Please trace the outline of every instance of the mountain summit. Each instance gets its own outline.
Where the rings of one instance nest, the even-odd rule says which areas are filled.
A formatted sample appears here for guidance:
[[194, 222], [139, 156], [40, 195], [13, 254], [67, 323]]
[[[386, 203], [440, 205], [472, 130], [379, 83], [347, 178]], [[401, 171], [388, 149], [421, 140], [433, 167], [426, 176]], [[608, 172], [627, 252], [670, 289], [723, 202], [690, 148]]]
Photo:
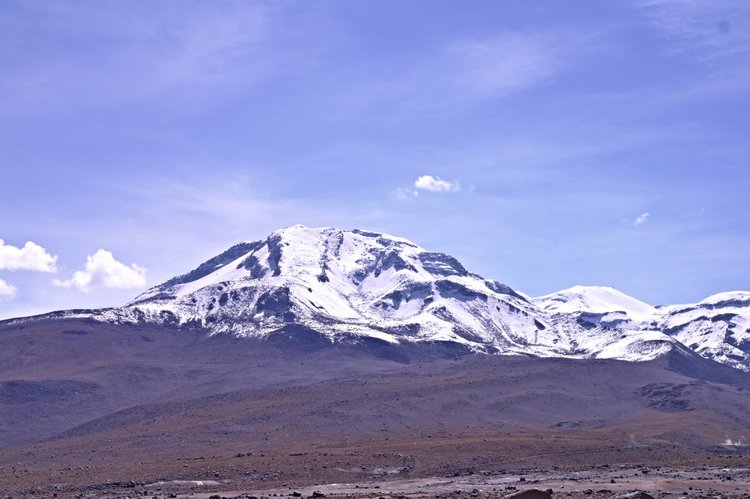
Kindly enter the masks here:
[[368, 337], [391, 343], [408, 342], [447, 342], [465, 346], [473, 350], [525, 353], [531, 350], [549, 353], [555, 350], [557, 341], [546, 332], [549, 328], [533, 305], [506, 285], [470, 273], [454, 258], [446, 254], [428, 251], [408, 240], [384, 234], [357, 230], [347, 231], [331, 228], [309, 228], [299, 225], [276, 231], [264, 240], [240, 243], [188, 273], [170, 280], [143, 293], [124, 308], [142, 313], [145, 319], [167, 321], [181, 325], [195, 324], [217, 333], [230, 333], [242, 336], [265, 337], [289, 325], [302, 326], [334, 340]]
[[750, 372], [750, 292], [721, 293], [694, 305], [674, 305], [657, 308], [609, 287], [577, 286], [545, 296], [530, 299], [505, 284], [469, 272], [455, 257], [425, 249], [406, 239], [376, 232], [296, 226], [276, 231], [263, 240], [241, 242], [189, 272], [151, 288], [121, 308], [60, 312], [46, 315], [57, 318], [84, 317], [112, 323], [149, 324], [266, 340], [279, 336], [323, 342], [372, 342], [386, 344], [439, 344], [463, 351], [548, 357], [607, 358], [644, 362], [676, 352], [686, 355], [699, 355]]

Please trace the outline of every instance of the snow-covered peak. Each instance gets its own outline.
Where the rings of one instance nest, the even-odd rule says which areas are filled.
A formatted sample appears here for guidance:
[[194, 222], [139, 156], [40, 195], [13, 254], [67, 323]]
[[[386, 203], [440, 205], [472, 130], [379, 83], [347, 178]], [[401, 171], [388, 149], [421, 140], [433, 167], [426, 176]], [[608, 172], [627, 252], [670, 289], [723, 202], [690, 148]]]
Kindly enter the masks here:
[[217, 332], [264, 337], [291, 324], [315, 330], [333, 338], [349, 335], [373, 337], [393, 343], [404, 341], [451, 342], [482, 350], [500, 349], [521, 353], [532, 343], [548, 350], [560, 342], [548, 328], [534, 306], [508, 286], [470, 273], [455, 258], [442, 253], [429, 251], [406, 239], [375, 232], [329, 228], [310, 228], [298, 225], [276, 231], [264, 240], [244, 242], [205, 262], [192, 271], [172, 279], [143, 293], [126, 307], [135, 315], [180, 325], [193, 324]]
[[744, 303], [750, 306], [750, 291], [731, 291], [727, 292], [723, 292], [712, 295], [700, 301], [698, 305], [714, 305], [734, 303]]
[[750, 291], [733, 291], [715, 294], [695, 304], [669, 305], [660, 308], [661, 317], [659, 323], [660, 328], [690, 348], [703, 356], [734, 367], [750, 371]]
[[[364, 278], [368, 267], [379, 277], [381, 269], [408, 270], [418, 274], [422, 273], [424, 279], [429, 278], [429, 269], [421, 262], [429, 253], [411, 241], [386, 234], [356, 230], [346, 231], [329, 227], [311, 228], [301, 225], [295, 225], [274, 232], [264, 240], [246, 241], [233, 246], [223, 253], [207, 261], [192, 271], [172, 279], [143, 293], [134, 300], [133, 304], [162, 296], [180, 297], [219, 283], [255, 280], [280, 281], [292, 279], [300, 283], [309, 281], [313, 284], [339, 278]], [[410, 265], [408, 260], [419, 264]]]
[[270, 237], [278, 236], [288, 241], [297, 241], [303, 244], [308, 244], [313, 243], [321, 237], [342, 233], [358, 235], [364, 237], [377, 238], [381, 238], [398, 243], [405, 244], [412, 247], [423, 249], [413, 242], [405, 238], [382, 232], [361, 230], [357, 229], [349, 230], [344, 230], [333, 227], [309, 227], [302, 224], [298, 224], [275, 230]]
[[533, 298], [532, 302], [538, 307], [553, 314], [577, 314], [586, 312], [600, 314], [619, 312], [626, 313], [631, 320], [641, 322], [650, 320], [656, 312], [656, 308], [624, 293], [612, 287], [594, 286], [575, 286], [547, 295]]

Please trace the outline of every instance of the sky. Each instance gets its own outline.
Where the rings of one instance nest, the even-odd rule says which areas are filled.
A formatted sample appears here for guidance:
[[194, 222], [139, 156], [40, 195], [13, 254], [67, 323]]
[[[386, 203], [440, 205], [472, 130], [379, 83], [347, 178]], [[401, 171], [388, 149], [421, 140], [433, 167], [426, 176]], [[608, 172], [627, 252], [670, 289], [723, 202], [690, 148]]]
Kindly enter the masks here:
[[652, 304], [691, 303], [723, 290], [750, 290], [750, 4], [746, 0], [480, 1], [194, 1], [4, 0], [0, 10], [0, 319], [64, 309], [122, 305], [150, 286], [187, 271], [239, 241], [260, 239], [277, 229], [295, 224], [376, 230], [408, 238], [429, 249], [454, 255], [470, 270], [531, 295], [542, 295], [578, 284], [612, 286]]

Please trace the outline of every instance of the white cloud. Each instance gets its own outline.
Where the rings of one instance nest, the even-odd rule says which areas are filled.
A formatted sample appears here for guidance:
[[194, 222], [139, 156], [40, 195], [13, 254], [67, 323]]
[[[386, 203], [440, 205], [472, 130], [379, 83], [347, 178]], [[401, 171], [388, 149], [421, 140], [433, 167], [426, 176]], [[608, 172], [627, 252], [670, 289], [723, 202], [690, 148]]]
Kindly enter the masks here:
[[116, 260], [110, 251], [100, 249], [93, 255], [88, 256], [84, 269], [75, 272], [70, 280], [53, 280], [54, 285], [64, 287], [75, 287], [82, 291], [87, 292], [93, 287], [102, 287], [123, 289], [144, 287], [146, 283], [146, 269], [135, 264], [128, 266]]
[[416, 179], [414, 183], [414, 187], [419, 190], [423, 190], [433, 192], [448, 192], [460, 190], [460, 184], [456, 181], [447, 181], [431, 175], [423, 175]]
[[5, 298], [11, 298], [15, 297], [17, 290], [14, 286], [4, 280], [0, 279], [0, 299]]
[[647, 222], [650, 216], [649, 212], [644, 212], [634, 219], [633, 224], [634, 226], [638, 226], [643, 224]]
[[0, 238], [0, 270], [27, 270], [45, 272], [54, 272], [57, 270], [56, 265], [57, 257], [49, 254], [42, 246], [30, 241], [26, 242], [24, 246], [20, 248], [5, 244]]

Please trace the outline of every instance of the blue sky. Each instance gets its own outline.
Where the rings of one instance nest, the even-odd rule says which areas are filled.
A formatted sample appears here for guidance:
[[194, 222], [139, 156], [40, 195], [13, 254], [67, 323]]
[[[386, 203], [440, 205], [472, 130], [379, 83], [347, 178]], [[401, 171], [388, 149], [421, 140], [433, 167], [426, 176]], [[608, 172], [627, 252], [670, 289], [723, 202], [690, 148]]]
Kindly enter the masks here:
[[271, 2], [5, 1], [0, 4], [0, 240], [0, 318], [65, 308], [119, 305], [149, 286], [190, 269], [237, 241], [262, 238], [277, 228], [295, 224], [378, 230], [406, 237], [426, 247], [455, 255], [471, 270], [536, 296], [578, 284], [611, 285], [653, 304], [693, 302], [720, 291], [750, 288], [750, 5], [745, 0], [501, 1], [277, 1]]

